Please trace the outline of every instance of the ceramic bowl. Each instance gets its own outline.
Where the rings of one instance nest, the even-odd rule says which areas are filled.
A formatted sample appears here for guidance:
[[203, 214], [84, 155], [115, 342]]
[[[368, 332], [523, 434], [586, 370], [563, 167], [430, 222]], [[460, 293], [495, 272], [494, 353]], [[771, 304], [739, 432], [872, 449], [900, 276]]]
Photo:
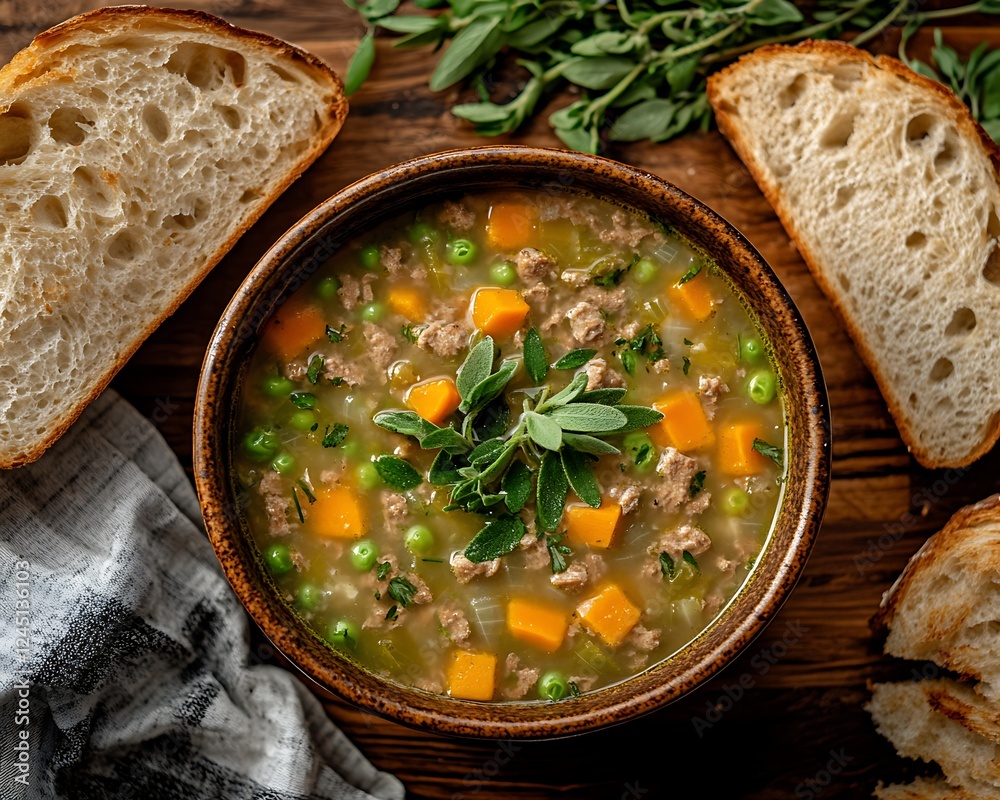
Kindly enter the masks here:
[[[819, 528], [828, 496], [830, 469], [830, 426], [828, 398], [815, 350], [801, 317], [774, 273], [742, 235], [709, 208], [663, 180], [629, 166], [601, 158], [569, 152], [513, 146], [497, 146], [433, 154], [394, 166], [357, 182], [321, 204], [285, 234], [258, 263], [226, 309], [208, 348], [197, 396], [195, 427], [195, 477], [209, 536], [229, 582], [253, 619], [281, 652], [315, 683], [357, 705], [404, 724], [443, 733], [480, 737], [547, 737], [570, 734], [622, 722], [662, 706], [697, 688], [731, 662], [773, 618], [801, 574]], [[337, 247], [388, 218], [440, 196], [519, 186], [556, 194], [584, 193], [612, 201], [673, 226], [718, 263], [771, 343], [783, 386], [790, 440], [787, 482], [772, 533], [746, 583], [711, 626], [681, 652], [614, 686], [557, 702], [475, 703], [427, 693], [376, 676], [331, 648], [299, 618], [271, 581], [240, 512], [236, 486], [230, 467], [234, 417], [243, 372], [263, 322]]]

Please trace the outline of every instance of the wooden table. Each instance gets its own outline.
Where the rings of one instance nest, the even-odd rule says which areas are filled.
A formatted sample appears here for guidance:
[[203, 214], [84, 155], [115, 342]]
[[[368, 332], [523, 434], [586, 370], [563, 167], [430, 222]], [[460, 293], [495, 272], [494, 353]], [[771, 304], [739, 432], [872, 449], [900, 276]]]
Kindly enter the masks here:
[[[918, 546], [958, 508], [999, 490], [1000, 449], [963, 474], [922, 470], [907, 454], [875, 385], [773, 213], [740, 162], [715, 131], [664, 144], [617, 147], [608, 154], [661, 176], [710, 205], [746, 234], [778, 274], [799, 307], [815, 339], [830, 392], [834, 436], [833, 483], [825, 525], [800, 585], [770, 627], [732, 666], [701, 690], [660, 712], [615, 729], [565, 740], [527, 743], [468, 742], [415, 732], [334, 701], [326, 702], [330, 714], [379, 767], [399, 775], [414, 798], [734, 798], [867, 797], [878, 780], [898, 780], [921, 769], [896, 757], [864, 712], [868, 682], [911, 673], [915, 666], [889, 662], [872, 642], [867, 624], [883, 593]], [[224, 306], [266, 248], [309, 209], [350, 182], [399, 160], [435, 151], [484, 143], [447, 113], [455, 92], [431, 93], [424, 85], [434, 58], [425, 52], [390, 51], [389, 42], [380, 40], [378, 64], [368, 84], [352, 99], [348, 122], [331, 148], [237, 245], [172, 318], [153, 335], [115, 380], [114, 386], [155, 422], [190, 470], [193, 397], [204, 350]], [[314, 5], [273, 0], [225, 0], [200, 6], [241, 25], [266, 31], [312, 50], [342, 72], [363, 29], [355, 16], [336, 0]], [[35, 20], [0, 18], [0, 62], [5, 60], [36, 31], [95, 2], [39, 3]], [[1000, 45], [1000, 33], [965, 19], [965, 27], [947, 28], [945, 37], [964, 54], [984, 37]], [[512, 142], [559, 146], [543, 121], [508, 139]], [[274, 662], [270, 648], [258, 638], [253, 657]], [[896, 31], [877, 48], [893, 51]], [[567, 101], [556, 97], [552, 110]]]

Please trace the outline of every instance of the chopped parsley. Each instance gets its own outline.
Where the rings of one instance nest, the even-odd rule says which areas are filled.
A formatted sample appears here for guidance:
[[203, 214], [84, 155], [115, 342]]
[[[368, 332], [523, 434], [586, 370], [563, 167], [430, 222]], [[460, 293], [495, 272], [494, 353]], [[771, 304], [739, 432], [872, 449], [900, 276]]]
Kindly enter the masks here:
[[763, 440], [755, 438], [752, 446], [754, 450], [769, 458], [779, 467], [783, 467], [783, 449], [770, 444]]
[[553, 574], [564, 572], [567, 568], [567, 565], [564, 556], [572, 554], [572, 550], [567, 545], [561, 544], [564, 534], [546, 535], [545, 540], [551, 562], [551, 570]]
[[690, 359], [687, 357], [682, 357], [683, 365], [682, 371], [685, 376], [689, 374], [691, 363]]
[[289, 398], [293, 405], [300, 409], [313, 409], [316, 405], [316, 397], [314, 394], [307, 392], [292, 392]]
[[329, 378], [328, 381], [332, 386], [338, 387], [344, 384], [344, 377], [336, 376], [338, 377]]
[[416, 326], [407, 324], [402, 326], [401, 333], [406, 340], [412, 343], [416, 344], [422, 331], [424, 330], [425, 326]]
[[637, 450], [634, 457], [634, 462], [636, 466], [643, 466], [651, 461], [654, 456], [654, 448], [648, 443], [644, 443]]
[[690, 482], [689, 491], [689, 497], [694, 498], [703, 490], [707, 472], [703, 470], [696, 473]]
[[579, 697], [581, 693], [579, 687], [575, 681], [570, 681], [568, 684], [570, 692], [573, 697]]
[[687, 346], [692, 346], [694, 345], [693, 341], [692, 341], [685, 337], [682, 342]]
[[697, 571], [700, 572], [700, 568], [697, 561], [693, 555], [689, 551], [685, 550], [683, 552], [683, 560], [691, 566]]
[[397, 605], [393, 604], [389, 609], [386, 614], [385, 619], [388, 621], [393, 621], [397, 619], [398, 615]]
[[326, 448], [335, 447], [343, 442], [349, 430], [349, 426], [339, 423], [337, 423], [332, 426], [327, 426], [322, 442], [322, 446]]
[[676, 570], [675, 563], [671, 556], [667, 552], [662, 552], [659, 556], [660, 569], [662, 574], [670, 580], [674, 579], [676, 575]]
[[680, 286], [688, 282], [697, 276], [702, 271], [704, 264], [699, 262], [690, 267], [686, 273], [679, 280], [677, 285]]
[[346, 325], [341, 324], [338, 330], [329, 325], [326, 326], [326, 334], [330, 342], [335, 344], [342, 342], [346, 334]]
[[417, 593], [417, 587], [405, 578], [397, 576], [390, 579], [388, 588], [388, 592], [390, 596], [405, 608], [412, 602], [414, 597]]
[[293, 487], [292, 490], [293, 501], [300, 523], [304, 523], [304, 517], [300, 502], [298, 498], [297, 492], [295, 487]]
[[309, 382], [314, 385], [318, 382], [320, 375], [325, 371], [325, 360], [322, 355], [317, 354], [312, 357], [309, 363], [306, 376]]
[[303, 479], [299, 479], [295, 482], [304, 492], [310, 504], [314, 503], [317, 499], [313, 493], [308, 485]]
[[377, 579], [381, 581], [385, 579], [391, 569], [391, 563], [387, 561], [379, 563], [377, 573], [376, 571]]

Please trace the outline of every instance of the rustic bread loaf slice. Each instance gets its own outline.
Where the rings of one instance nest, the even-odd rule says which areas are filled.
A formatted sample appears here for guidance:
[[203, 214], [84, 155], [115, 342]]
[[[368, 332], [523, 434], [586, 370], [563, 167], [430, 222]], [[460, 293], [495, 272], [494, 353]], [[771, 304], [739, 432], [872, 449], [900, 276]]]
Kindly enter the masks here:
[[711, 77], [707, 92], [720, 127], [757, 182], [848, 329], [862, 358], [875, 376], [905, 443], [925, 467], [965, 466], [989, 450], [1000, 435], [1000, 258], [998, 251], [1000, 192], [996, 169], [999, 151], [952, 93], [888, 57], [876, 57], [840, 42], [807, 42], [794, 47], [765, 46]]
[[983, 794], [975, 794], [960, 788], [952, 787], [941, 777], [928, 778], [919, 777], [908, 784], [879, 785], [873, 795], [880, 800], [987, 800], [988, 796]]
[[946, 678], [942, 679], [881, 684], [876, 685], [868, 708], [880, 733], [888, 739], [902, 756], [937, 763], [942, 769], [949, 783], [980, 797], [1000, 798], [1000, 761], [996, 758], [1000, 743], [1000, 722], [996, 709], [988, 705], [981, 696], [965, 685]]
[[880, 610], [873, 621], [887, 629], [885, 652], [901, 658], [932, 661], [944, 668], [979, 681], [976, 691], [1000, 707], [1000, 494], [959, 510], [942, 530], [927, 540], [883, 598]]
[[204, 13], [133, 6], [104, 9], [77, 17], [41, 34], [0, 71], [0, 386], [0, 468], [34, 461], [68, 426], [166, 315], [170, 314], [263, 211], [332, 142], [347, 112], [340, 80], [322, 61], [277, 39], [234, 27]]

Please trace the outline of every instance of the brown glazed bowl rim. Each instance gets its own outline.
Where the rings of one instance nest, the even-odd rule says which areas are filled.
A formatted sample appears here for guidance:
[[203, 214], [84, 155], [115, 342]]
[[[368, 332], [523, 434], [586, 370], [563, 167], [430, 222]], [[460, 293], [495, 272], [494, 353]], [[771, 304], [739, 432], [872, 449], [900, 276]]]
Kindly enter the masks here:
[[[228, 580], [242, 603], [273, 644], [313, 681], [350, 702], [398, 722], [434, 732], [477, 737], [531, 738], [567, 735], [621, 722], [675, 701], [721, 670], [760, 633], [798, 581], [820, 526], [830, 485], [830, 410], [819, 362], [804, 321], [770, 267], [736, 229], [700, 202], [660, 178], [624, 164], [574, 152], [517, 146], [488, 146], [422, 156], [361, 179], [324, 201], [281, 237], [252, 270], [224, 312], [208, 348], [197, 392], [194, 431], [195, 478], [208, 534]], [[241, 519], [234, 485], [228, 469], [232, 419], [243, 369], [260, 327], [275, 306], [296, 289], [344, 240], [423, 200], [511, 185], [597, 196], [668, 222], [680, 222], [680, 234], [715, 258], [772, 346], [785, 393], [790, 452], [787, 479], [773, 531], [747, 582], [705, 632], [673, 656], [616, 685], [555, 703], [539, 701], [476, 703], [423, 692], [376, 676], [334, 651], [297, 616], [277, 592]]]

